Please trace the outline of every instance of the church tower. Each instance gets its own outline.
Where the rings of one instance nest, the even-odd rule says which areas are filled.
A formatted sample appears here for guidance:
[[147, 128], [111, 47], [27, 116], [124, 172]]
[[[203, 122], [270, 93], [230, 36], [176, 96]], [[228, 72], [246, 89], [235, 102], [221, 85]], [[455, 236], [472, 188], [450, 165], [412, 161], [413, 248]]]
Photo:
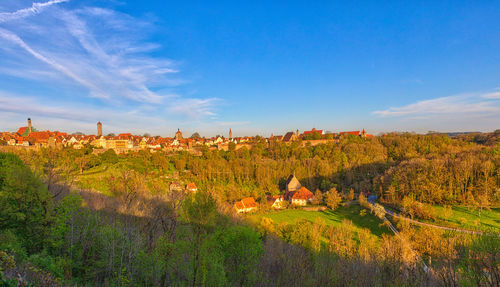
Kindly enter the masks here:
[[32, 129], [31, 118], [28, 118], [28, 129], [30, 135], [32, 131]]
[[97, 133], [98, 137], [101, 137], [102, 135], [102, 123], [99, 121], [97, 124]]
[[229, 139], [232, 139], [232, 131], [230, 127], [229, 134]]

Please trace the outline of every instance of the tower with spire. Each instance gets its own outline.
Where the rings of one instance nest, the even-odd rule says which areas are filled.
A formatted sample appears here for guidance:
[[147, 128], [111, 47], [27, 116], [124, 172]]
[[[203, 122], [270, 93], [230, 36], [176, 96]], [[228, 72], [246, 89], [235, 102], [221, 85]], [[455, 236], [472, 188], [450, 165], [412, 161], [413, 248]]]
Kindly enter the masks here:
[[232, 131], [230, 127], [229, 134], [229, 139], [232, 139]]

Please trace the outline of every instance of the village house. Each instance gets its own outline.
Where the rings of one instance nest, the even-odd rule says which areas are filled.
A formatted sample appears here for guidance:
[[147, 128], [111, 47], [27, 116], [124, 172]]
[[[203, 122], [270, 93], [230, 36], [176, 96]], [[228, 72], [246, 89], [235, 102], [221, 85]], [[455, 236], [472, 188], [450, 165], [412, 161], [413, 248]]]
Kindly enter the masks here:
[[286, 182], [286, 191], [283, 199], [289, 201], [292, 205], [304, 206], [308, 204], [314, 198], [314, 194], [306, 188], [302, 186], [297, 178], [293, 174], [289, 176]]
[[194, 184], [196, 183], [191, 182], [187, 184], [186, 187], [186, 191], [189, 192], [194, 193], [198, 191], [196, 190], [198, 190], [196, 185]]
[[267, 199], [269, 206], [270, 204], [272, 208], [276, 209], [280, 209], [285, 208], [285, 201], [283, 195], [276, 195], [274, 196], [268, 196]]
[[245, 198], [240, 201], [236, 202], [234, 205], [234, 207], [237, 213], [247, 213], [258, 209], [257, 204], [252, 196], [247, 198]]
[[176, 191], [183, 191], [183, 189], [180, 183], [178, 182], [172, 182], [169, 187], [169, 189], [171, 192]]

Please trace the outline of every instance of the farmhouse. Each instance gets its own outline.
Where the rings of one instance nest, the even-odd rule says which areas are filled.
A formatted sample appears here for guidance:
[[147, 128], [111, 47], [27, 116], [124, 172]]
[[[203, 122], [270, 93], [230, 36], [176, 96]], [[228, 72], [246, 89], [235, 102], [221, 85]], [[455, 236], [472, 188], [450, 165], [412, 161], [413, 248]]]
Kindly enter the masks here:
[[246, 213], [255, 210], [257, 210], [257, 204], [252, 196], [247, 198], [245, 198], [240, 201], [236, 202], [234, 205], [235, 210], [239, 213]]

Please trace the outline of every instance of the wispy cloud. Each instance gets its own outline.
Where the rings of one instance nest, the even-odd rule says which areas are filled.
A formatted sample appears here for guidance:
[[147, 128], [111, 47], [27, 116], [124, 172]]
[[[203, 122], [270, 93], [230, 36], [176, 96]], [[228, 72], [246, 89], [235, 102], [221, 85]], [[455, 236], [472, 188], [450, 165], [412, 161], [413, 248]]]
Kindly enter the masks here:
[[470, 116], [484, 117], [489, 116], [497, 116], [500, 120], [500, 92], [482, 94], [478, 93], [470, 94], [466, 94], [444, 97], [420, 101], [401, 107], [391, 107], [385, 110], [374, 111], [373, 114], [383, 117], [409, 117], [417, 119], [421, 119], [431, 117], [452, 117], [465, 115]]
[[172, 101], [167, 109], [169, 111], [174, 114], [183, 115], [193, 119], [199, 119], [208, 116], [214, 116], [216, 115], [214, 111], [216, 104], [221, 100], [217, 98], [200, 99], [192, 98], [185, 99], [181, 98], [177, 98]]
[[[96, 98], [98, 105], [111, 111], [116, 109], [132, 111], [138, 116], [148, 116], [152, 114], [168, 117], [168, 112], [172, 115], [183, 115], [196, 120], [215, 116], [219, 99], [215, 98], [198, 98], [192, 95], [187, 97], [177, 92], [175, 97], [171, 96], [173, 90], [186, 81], [180, 74], [180, 62], [159, 55], [163, 53], [152, 53], [162, 48], [159, 44], [149, 40], [156, 26], [148, 19], [139, 19], [108, 8], [83, 6], [75, 2], [70, 5], [60, 5], [69, 0], [54, 0], [41, 3], [32, 3], [30, 7], [12, 11], [0, 12], [0, 73], [27, 81], [19, 85], [19, 90], [26, 86], [33, 87], [38, 86], [53, 90], [58, 86], [68, 87], [66, 94], [44, 95], [33, 96], [41, 102], [45, 99], [55, 100], [73, 98], [76, 104], [64, 106], [68, 113], [74, 113], [80, 102], [94, 102]], [[46, 116], [62, 117], [65, 113], [64, 108], [45, 109]], [[12, 107], [8, 108], [12, 113], [16, 110]], [[33, 107], [34, 112], [42, 113]], [[19, 109], [19, 113], [28, 111]]]
[[70, 0], [53, 0], [51, 1], [44, 2], [42, 3], [34, 2], [31, 7], [18, 10], [14, 12], [0, 12], [0, 23], [15, 20], [21, 19], [30, 16], [35, 15], [41, 12], [46, 8], [52, 5], [65, 2], [67, 2]]

